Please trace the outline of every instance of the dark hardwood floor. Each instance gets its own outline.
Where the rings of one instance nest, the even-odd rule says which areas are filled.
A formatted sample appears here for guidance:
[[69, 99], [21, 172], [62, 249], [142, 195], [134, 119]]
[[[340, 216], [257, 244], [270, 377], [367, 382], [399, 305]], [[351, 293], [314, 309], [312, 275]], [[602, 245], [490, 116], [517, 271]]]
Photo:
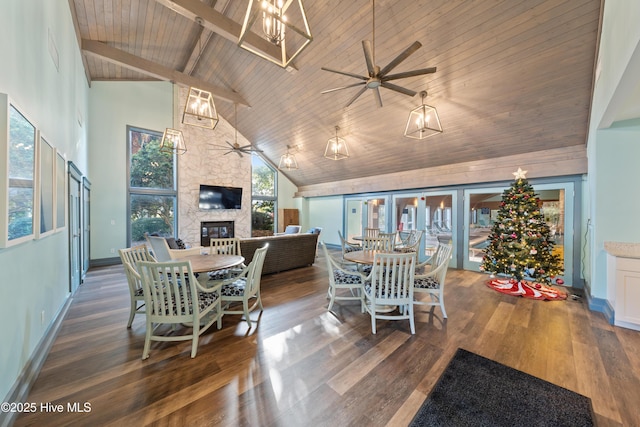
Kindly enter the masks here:
[[[377, 335], [371, 335], [370, 318], [353, 302], [338, 303], [333, 313], [326, 311], [328, 281], [324, 259], [320, 256], [314, 266], [266, 276], [261, 281], [265, 311], [251, 313], [255, 322], [250, 330], [238, 315], [225, 316], [221, 331], [213, 327], [201, 339], [196, 359], [190, 359], [190, 342], [152, 344], [150, 359], [141, 360], [144, 338], [144, 316], [137, 316], [130, 331], [126, 328], [129, 306], [127, 286], [122, 266], [93, 269], [77, 293], [27, 402], [62, 404], [64, 413], [39, 412], [21, 415], [14, 425], [121, 425], [330, 426], [405, 426], [411, 420], [458, 346], [590, 397], [599, 426], [640, 426], [640, 332], [610, 326], [601, 314], [588, 311], [585, 300], [539, 302], [500, 294], [485, 286], [486, 275], [452, 269], [447, 275], [446, 305], [449, 318], [443, 322], [440, 310], [416, 314], [416, 336], [410, 335], [408, 321], [379, 321]], [[69, 412], [67, 404], [91, 405], [88, 412]]]

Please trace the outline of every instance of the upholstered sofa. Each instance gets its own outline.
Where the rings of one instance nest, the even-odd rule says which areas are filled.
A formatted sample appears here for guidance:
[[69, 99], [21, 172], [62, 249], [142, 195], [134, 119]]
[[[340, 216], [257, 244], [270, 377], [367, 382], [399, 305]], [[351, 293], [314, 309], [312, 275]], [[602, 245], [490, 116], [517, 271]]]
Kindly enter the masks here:
[[245, 258], [245, 264], [247, 264], [252, 260], [255, 251], [266, 243], [269, 244], [263, 268], [263, 274], [274, 273], [311, 265], [315, 262], [318, 234], [305, 233], [274, 236], [260, 237], [241, 239], [240, 244], [242, 256]]

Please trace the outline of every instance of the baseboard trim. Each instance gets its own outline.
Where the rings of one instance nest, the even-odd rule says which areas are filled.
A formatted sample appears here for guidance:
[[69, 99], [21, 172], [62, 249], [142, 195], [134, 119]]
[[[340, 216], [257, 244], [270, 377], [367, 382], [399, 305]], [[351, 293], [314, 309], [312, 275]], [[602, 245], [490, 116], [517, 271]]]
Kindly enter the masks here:
[[594, 298], [587, 292], [587, 298], [588, 306], [591, 311], [601, 312], [605, 317], [610, 324], [614, 325], [615, 315], [615, 310], [611, 305], [608, 300], [599, 298]]
[[[30, 390], [38, 376], [43, 365], [56, 338], [73, 298], [69, 293], [62, 307], [58, 311], [54, 319], [45, 332], [12, 388], [4, 399], [5, 402], [26, 402]], [[15, 421], [17, 413], [7, 412], [0, 412], [0, 427], [7, 427], [12, 425]]]
[[90, 268], [93, 267], [100, 267], [121, 264], [121, 259], [118, 257], [112, 257], [110, 258], [94, 259], [90, 260]]

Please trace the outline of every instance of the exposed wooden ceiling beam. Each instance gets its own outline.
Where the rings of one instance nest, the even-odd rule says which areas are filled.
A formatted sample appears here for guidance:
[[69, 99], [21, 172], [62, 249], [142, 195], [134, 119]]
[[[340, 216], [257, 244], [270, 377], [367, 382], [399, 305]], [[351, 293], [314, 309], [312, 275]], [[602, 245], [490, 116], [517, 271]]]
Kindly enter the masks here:
[[243, 105], [250, 106], [246, 100], [236, 92], [216, 86], [178, 71], [172, 69], [109, 46], [104, 43], [92, 40], [82, 39], [82, 49], [85, 53], [97, 56], [109, 62], [152, 76], [161, 80], [169, 81], [186, 86], [192, 86], [211, 92], [214, 98], [221, 99], [226, 101]]
[[[157, 2], [174, 11], [179, 14], [200, 24], [209, 30], [236, 44], [238, 43], [239, 37], [242, 29], [242, 25], [225, 16], [219, 12], [198, 0], [154, 0]], [[250, 32], [245, 37], [245, 43], [249, 45], [253, 48], [265, 53], [270, 56], [277, 59], [282, 56], [281, 50], [276, 46], [257, 34]], [[295, 66], [289, 64], [290, 68], [297, 70]]]

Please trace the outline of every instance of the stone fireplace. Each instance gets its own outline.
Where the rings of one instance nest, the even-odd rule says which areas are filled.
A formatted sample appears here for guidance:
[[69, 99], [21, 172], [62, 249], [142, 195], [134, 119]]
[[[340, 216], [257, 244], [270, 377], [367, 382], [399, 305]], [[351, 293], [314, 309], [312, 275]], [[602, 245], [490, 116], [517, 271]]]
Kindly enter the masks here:
[[235, 237], [234, 230], [234, 221], [202, 221], [200, 226], [201, 232], [201, 246], [206, 247], [210, 246], [210, 238], [226, 238]]

